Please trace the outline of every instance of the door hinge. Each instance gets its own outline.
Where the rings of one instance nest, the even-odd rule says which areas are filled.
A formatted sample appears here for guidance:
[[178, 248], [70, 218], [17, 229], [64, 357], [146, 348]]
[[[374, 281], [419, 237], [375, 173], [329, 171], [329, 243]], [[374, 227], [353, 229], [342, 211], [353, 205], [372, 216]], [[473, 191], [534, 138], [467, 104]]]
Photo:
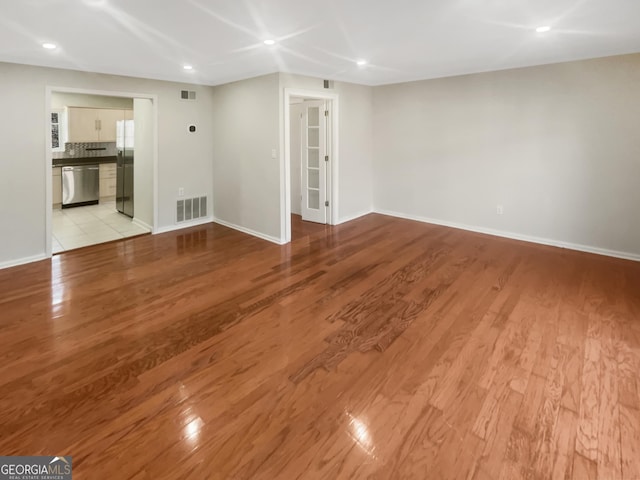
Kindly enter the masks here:
[[325, 162], [328, 162], [329, 161], [329, 157], [327, 154], [325, 157]]
[[324, 114], [326, 115], [324, 116], [329, 116], [329, 111], [327, 110], [325, 110]]
[[328, 207], [329, 205], [329, 201], [325, 201], [325, 206]]

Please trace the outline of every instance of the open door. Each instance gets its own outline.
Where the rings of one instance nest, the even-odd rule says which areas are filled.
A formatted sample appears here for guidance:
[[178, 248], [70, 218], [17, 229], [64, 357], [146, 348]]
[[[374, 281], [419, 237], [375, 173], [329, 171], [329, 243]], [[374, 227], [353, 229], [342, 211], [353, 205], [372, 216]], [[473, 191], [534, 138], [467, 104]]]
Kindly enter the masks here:
[[327, 188], [326, 161], [327, 149], [326, 106], [325, 101], [304, 102], [304, 109], [302, 125], [301, 186], [301, 214], [303, 220], [326, 224], [327, 218], [326, 192]]

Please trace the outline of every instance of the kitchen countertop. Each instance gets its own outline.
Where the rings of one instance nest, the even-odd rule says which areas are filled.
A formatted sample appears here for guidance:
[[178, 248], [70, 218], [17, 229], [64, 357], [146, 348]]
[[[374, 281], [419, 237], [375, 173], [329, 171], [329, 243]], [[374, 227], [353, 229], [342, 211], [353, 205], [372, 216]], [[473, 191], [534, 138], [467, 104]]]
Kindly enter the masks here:
[[52, 159], [52, 167], [73, 166], [88, 165], [103, 164], [112, 163], [116, 163], [117, 159], [117, 156], [112, 156], [90, 157], [78, 157], [68, 158]]

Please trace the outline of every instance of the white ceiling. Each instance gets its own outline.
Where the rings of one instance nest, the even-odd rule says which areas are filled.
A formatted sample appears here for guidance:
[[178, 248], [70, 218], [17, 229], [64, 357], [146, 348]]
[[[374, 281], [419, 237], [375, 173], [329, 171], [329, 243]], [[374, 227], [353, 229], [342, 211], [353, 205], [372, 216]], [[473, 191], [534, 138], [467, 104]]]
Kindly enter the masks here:
[[[0, 61], [4, 61], [213, 85], [276, 71], [299, 73], [323, 78], [375, 85], [634, 52], [640, 52], [640, 0], [151, 0], [0, 0]], [[546, 24], [554, 26], [548, 34], [537, 34], [535, 28]], [[43, 42], [54, 42], [60, 47], [52, 51], [41, 48]], [[262, 44], [267, 37], [279, 41], [272, 48]], [[354, 63], [359, 59], [369, 60], [368, 66], [359, 67]], [[184, 63], [193, 64], [193, 72], [183, 71]]]

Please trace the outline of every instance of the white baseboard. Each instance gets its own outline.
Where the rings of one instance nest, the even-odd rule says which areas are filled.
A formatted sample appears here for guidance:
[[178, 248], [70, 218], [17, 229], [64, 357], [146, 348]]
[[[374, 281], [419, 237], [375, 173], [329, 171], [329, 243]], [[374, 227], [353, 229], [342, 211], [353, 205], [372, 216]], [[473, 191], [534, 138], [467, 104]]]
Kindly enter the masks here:
[[338, 222], [335, 224], [337, 225], [351, 221], [371, 213], [373, 213], [373, 209], [368, 209], [370, 210], [363, 211], [356, 214], [345, 217], [340, 218]]
[[257, 231], [215, 218], [212, 221], [226, 227], [248, 234], [262, 239], [282, 246], [285, 242], [278, 238]]
[[4, 269], [25, 264], [39, 261], [44, 260], [50, 258], [44, 254], [39, 254], [33, 256], [20, 258], [20, 259], [11, 260], [3, 262], [0, 262], [0, 269]]
[[374, 209], [375, 213], [416, 221], [459, 229], [511, 239], [551, 246], [584, 252], [640, 262], [640, 254], [617, 251], [556, 240], [540, 237], [525, 235], [480, 227], [473, 226], [413, 215], [380, 209]]
[[171, 225], [159, 228], [154, 231], [153, 234], [160, 234], [192, 227], [214, 222], [212, 215], [208, 217], [199, 219], [174, 225]]
[[151, 232], [153, 232], [153, 227], [145, 222], [139, 219], [134, 217], [132, 220], [132, 223], [150, 231]]

